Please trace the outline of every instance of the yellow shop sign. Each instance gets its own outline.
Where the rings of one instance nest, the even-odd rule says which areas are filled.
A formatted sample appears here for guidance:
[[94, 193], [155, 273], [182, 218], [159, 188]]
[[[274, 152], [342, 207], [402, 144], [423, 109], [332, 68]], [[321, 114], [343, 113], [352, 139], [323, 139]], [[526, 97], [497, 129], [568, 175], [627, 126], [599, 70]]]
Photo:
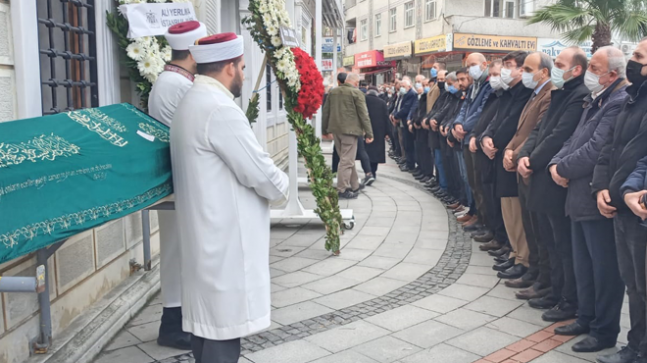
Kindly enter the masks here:
[[536, 51], [537, 47], [537, 37], [531, 37], [504, 36], [494, 35], [466, 34], [458, 33], [454, 33], [453, 39], [454, 37], [453, 49], [498, 51], [507, 52], [520, 50], [525, 51]]

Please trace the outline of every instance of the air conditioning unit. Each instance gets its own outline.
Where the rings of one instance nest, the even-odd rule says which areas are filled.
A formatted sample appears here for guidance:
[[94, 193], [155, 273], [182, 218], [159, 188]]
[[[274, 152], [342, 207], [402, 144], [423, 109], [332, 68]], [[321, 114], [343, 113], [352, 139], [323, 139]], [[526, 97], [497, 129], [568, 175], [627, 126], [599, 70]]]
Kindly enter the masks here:
[[534, 1], [536, 0], [519, 0], [520, 5], [519, 8], [519, 16], [522, 18], [528, 18], [532, 16], [534, 12]]
[[622, 44], [621, 46], [621, 50], [624, 54], [625, 55], [630, 55], [632, 52], [632, 46], [629, 44]]

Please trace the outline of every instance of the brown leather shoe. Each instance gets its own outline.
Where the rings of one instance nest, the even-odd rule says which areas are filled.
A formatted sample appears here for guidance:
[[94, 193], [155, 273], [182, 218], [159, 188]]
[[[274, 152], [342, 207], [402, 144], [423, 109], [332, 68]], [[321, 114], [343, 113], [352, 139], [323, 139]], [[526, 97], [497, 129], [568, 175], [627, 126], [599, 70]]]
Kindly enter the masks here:
[[503, 245], [497, 241], [496, 240], [492, 240], [489, 242], [479, 246], [479, 248], [482, 252], [483, 251], [497, 250], [503, 247]]
[[460, 208], [460, 202], [455, 202], [457, 203], [451, 204], [446, 206], [447, 209], [451, 209], [454, 210], [458, 208], [459, 206]]
[[477, 223], [478, 222], [478, 218], [475, 214], [475, 216], [472, 216], [472, 218], [468, 220], [469, 221], [463, 223], [462, 226], [465, 227], [471, 226]]
[[523, 278], [519, 278], [517, 279], [505, 281], [505, 286], [511, 288], [521, 289], [525, 289], [531, 287], [534, 283], [534, 281], [530, 280], [524, 280]]
[[458, 218], [457, 219], [458, 222], [463, 223], [470, 221], [473, 217], [473, 216], [467, 214], [463, 216]]
[[525, 290], [521, 290], [521, 291], [515, 293], [516, 298], [519, 299], [524, 300], [528, 300], [537, 298], [541, 298], [550, 294], [551, 290], [551, 288], [547, 288], [538, 290], [539, 291], [535, 290], [534, 286]]

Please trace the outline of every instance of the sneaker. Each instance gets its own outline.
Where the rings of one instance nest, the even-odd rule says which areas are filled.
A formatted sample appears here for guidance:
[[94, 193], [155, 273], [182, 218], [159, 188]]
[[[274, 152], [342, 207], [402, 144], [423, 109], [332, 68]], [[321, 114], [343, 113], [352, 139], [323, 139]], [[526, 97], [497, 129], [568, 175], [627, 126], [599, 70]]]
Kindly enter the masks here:
[[367, 186], [371, 186], [376, 179], [375, 178], [372, 174], [369, 174], [364, 180], [364, 184]]
[[340, 199], [357, 199], [359, 194], [359, 193], [351, 191], [352, 190], [348, 190], [342, 193], [338, 193]]

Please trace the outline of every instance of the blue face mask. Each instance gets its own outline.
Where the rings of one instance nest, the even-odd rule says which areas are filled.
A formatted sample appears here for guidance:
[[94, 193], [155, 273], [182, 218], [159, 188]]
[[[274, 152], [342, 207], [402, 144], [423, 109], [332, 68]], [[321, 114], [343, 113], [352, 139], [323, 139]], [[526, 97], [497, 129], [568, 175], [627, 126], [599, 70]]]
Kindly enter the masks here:
[[424, 92], [427, 93], [430, 91], [430, 86], [429, 88], [428, 86], [424, 88]]
[[448, 91], [453, 94], [457, 93], [459, 90], [455, 87], [453, 85], [449, 85], [451, 86], [448, 86]]
[[438, 73], [436, 69], [434, 68], [432, 68], [430, 72], [432, 78], [436, 78], [437, 77], [437, 73]]

